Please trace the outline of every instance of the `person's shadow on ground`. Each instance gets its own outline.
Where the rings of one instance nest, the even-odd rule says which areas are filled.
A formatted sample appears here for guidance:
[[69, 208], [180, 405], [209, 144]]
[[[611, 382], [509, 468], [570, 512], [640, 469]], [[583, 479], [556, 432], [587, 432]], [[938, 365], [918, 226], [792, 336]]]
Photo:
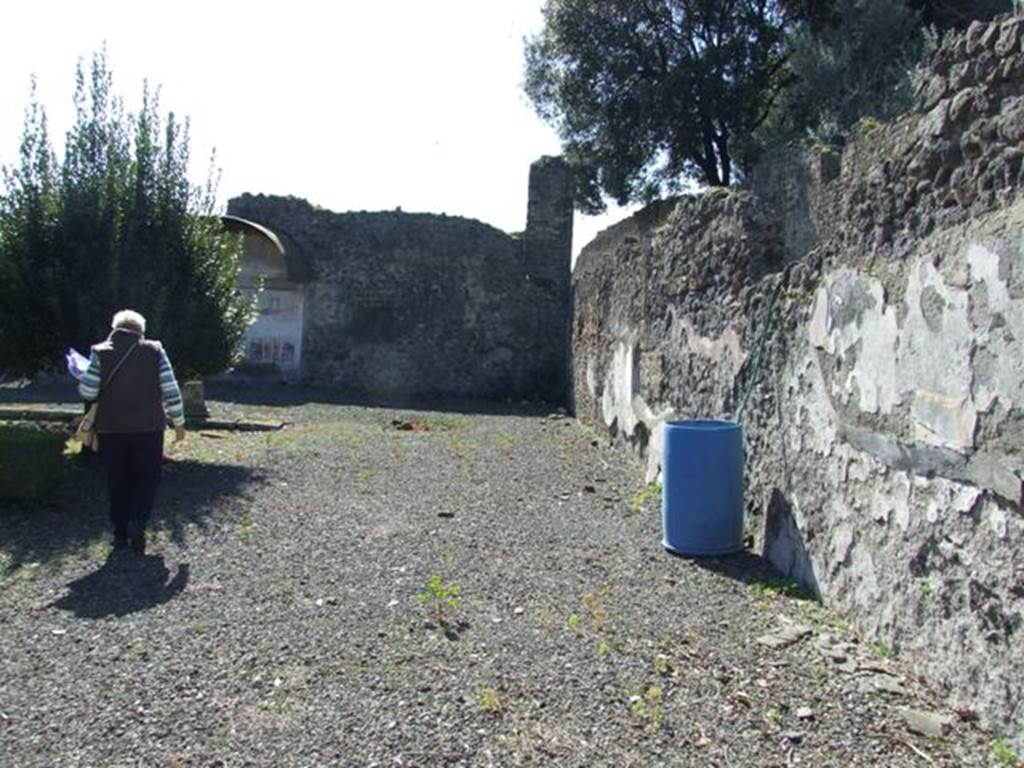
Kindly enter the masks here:
[[53, 603], [54, 607], [70, 611], [80, 618], [100, 618], [108, 616], [118, 616], [149, 609], [167, 602], [183, 592], [189, 579], [190, 572], [189, 563], [181, 563], [172, 579], [161, 554], [152, 554], [141, 557], [125, 550], [113, 550], [99, 570], [67, 584], [68, 594]]

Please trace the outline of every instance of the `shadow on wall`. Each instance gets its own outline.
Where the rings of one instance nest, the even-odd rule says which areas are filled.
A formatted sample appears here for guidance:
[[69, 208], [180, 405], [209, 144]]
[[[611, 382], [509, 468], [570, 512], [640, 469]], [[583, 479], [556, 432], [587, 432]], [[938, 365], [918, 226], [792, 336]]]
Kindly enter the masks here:
[[[84, 549], [97, 540], [106, 541], [110, 531], [104, 473], [97, 458], [91, 458], [73, 468], [62, 503], [57, 508], [9, 510], [0, 507], [0, 549], [11, 558], [5, 576], [30, 563], [46, 563], [72, 551]], [[165, 460], [164, 477], [159, 490], [150, 528], [166, 530], [175, 544], [186, 544], [186, 531], [189, 525], [206, 525], [220, 499], [231, 497], [242, 498], [244, 486], [260, 480], [256, 474], [242, 466], [205, 464], [196, 462]]]
[[766, 514], [762, 556], [776, 566], [787, 578], [797, 581], [817, 598], [821, 598], [820, 586], [816, 577], [811, 559], [805, 545], [805, 537], [810, 538], [810, 532], [801, 532], [794, 518], [792, 504], [779, 488], [773, 488]]

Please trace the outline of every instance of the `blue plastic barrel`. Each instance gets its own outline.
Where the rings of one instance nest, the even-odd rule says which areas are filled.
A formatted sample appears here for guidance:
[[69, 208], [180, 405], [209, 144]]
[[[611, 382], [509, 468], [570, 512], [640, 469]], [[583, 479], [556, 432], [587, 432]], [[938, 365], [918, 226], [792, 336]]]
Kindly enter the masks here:
[[662, 505], [663, 545], [669, 551], [686, 556], [707, 556], [731, 553], [742, 549], [743, 523], [743, 461], [742, 430], [738, 422], [706, 420], [668, 422], [664, 424], [662, 463]]

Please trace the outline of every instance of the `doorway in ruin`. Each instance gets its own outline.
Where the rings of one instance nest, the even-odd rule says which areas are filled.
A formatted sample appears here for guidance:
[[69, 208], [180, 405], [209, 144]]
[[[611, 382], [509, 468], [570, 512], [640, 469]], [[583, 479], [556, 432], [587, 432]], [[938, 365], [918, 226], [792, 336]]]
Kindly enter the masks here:
[[286, 252], [279, 238], [268, 229], [254, 222], [234, 216], [222, 216], [226, 230], [244, 235], [244, 246], [238, 285], [240, 293], [247, 297], [256, 297], [258, 316], [246, 333], [244, 358], [235, 370], [242, 375], [262, 377], [297, 378], [301, 371], [304, 303], [304, 289], [302, 285], [289, 280]]

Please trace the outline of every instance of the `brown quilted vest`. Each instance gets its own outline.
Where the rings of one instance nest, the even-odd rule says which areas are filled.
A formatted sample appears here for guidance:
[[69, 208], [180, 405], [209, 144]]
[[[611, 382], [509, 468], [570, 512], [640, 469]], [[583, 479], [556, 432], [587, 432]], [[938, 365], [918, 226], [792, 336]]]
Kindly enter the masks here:
[[[159, 342], [143, 339], [137, 334], [123, 330], [116, 330], [107, 341], [96, 345], [92, 349], [99, 355], [102, 387], [97, 422], [97, 432], [102, 433], [132, 433], [160, 431], [166, 428], [159, 374], [162, 347]], [[125, 361], [111, 382], [110, 375], [121, 359], [137, 341], [139, 345]]]

